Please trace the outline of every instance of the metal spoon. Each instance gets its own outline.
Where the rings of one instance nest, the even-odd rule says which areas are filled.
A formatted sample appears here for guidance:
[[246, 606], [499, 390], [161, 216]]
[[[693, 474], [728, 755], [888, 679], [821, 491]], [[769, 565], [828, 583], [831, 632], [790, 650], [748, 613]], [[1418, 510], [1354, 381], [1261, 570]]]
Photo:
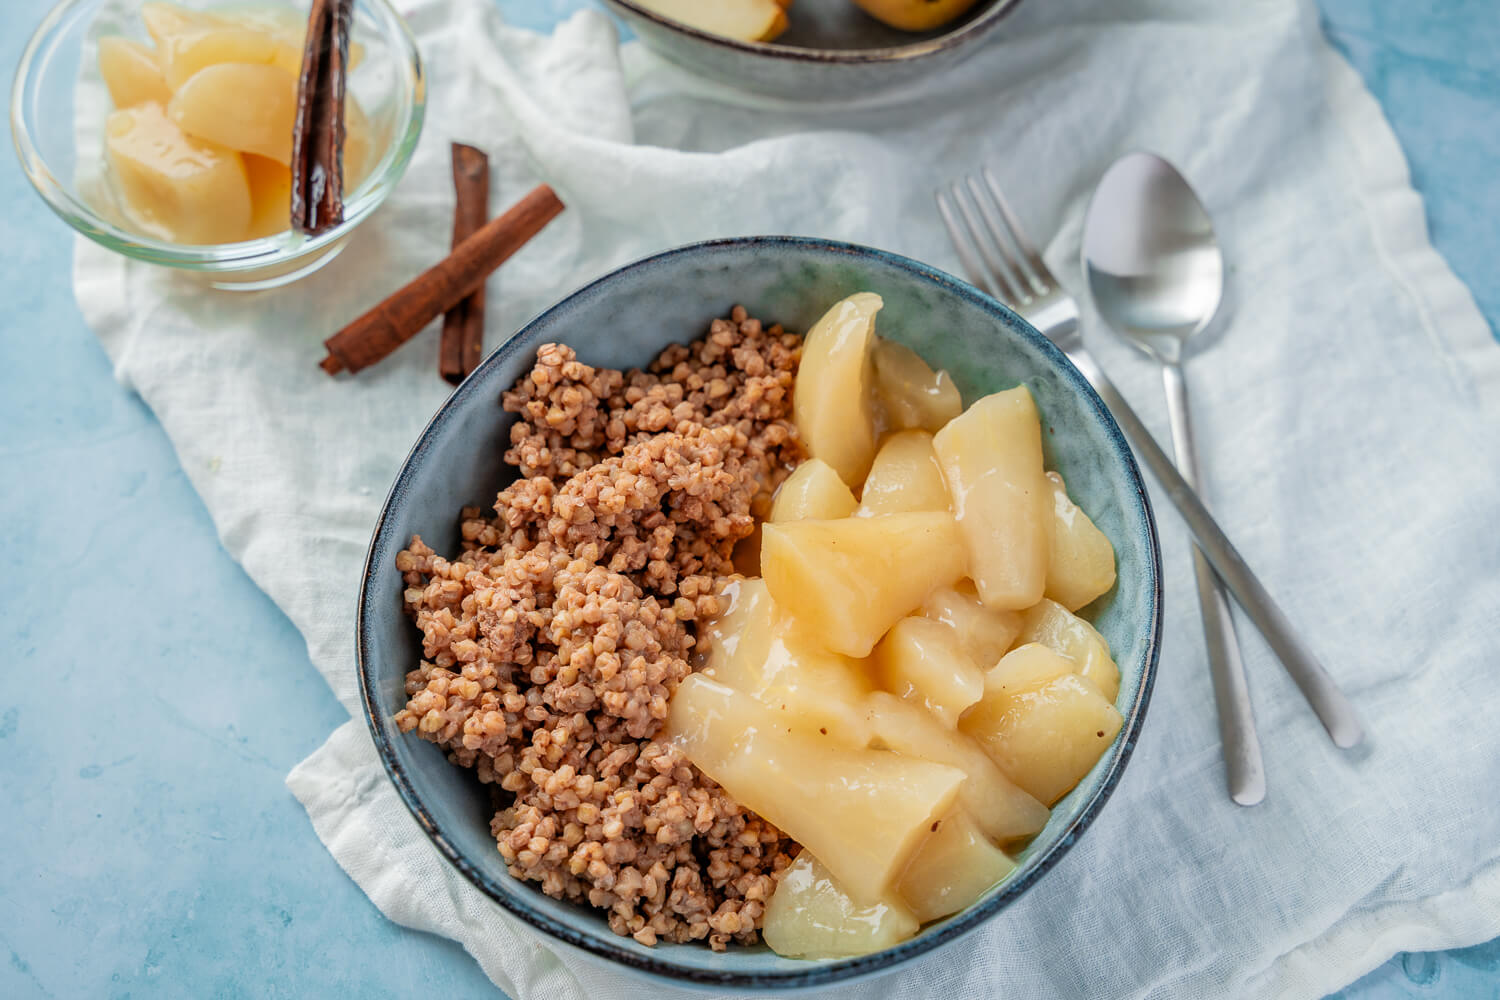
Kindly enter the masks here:
[[[1192, 489], [1199, 490], [1199, 475], [1190, 424], [1187, 394], [1181, 366], [1189, 339], [1206, 328], [1221, 304], [1224, 264], [1208, 215], [1189, 185], [1168, 162], [1149, 153], [1131, 153], [1115, 162], [1101, 180], [1089, 206], [1083, 240], [1084, 267], [1096, 306], [1107, 325], [1161, 364], [1177, 466]], [[1198, 593], [1213, 680], [1231, 798], [1240, 805], [1254, 805], [1265, 798], [1266, 780], [1245, 674], [1223, 585], [1195, 544], [1193, 554]], [[1339, 745], [1359, 741], [1360, 728], [1352, 709], [1316, 662], [1276, 650]]]

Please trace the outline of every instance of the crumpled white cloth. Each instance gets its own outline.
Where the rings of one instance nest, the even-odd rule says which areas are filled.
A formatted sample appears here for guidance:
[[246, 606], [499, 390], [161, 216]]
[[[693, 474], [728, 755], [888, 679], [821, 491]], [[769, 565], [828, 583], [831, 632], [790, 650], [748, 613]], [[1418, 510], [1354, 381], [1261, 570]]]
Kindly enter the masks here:
[[[971, 64], [888, 105], [795, 106], [763, 101], [690, 80], [634, 45], [621, 50], [603, 14], [579, 14], [547, 38], [508, 28], [487, 0], [411, 0], [409, 17], [432, 71], [428, 125], [406, 181], [341, 259], [290, 289], [256, 295], [217, 293], [78, 242], [76, 297], [118, 369], [158, 414], [231, 553], [304, 632], [312, 659], [354, 717], [287, 778], [332, 854], [392, 920], [460, 940], [499, 986], [518, 1000], [676, 995], [560, 949], [500, 911], [438, 857], [385, 780], [355, 703], [353, 616], [362, 558], [378, 507], [411, 441], [448, 390], [436, 376], [434, 331], [355, 379], [330, 380], [316, 368], [324, 336], [446, 252], [450, 232], [449, 140], [473, 141], [491, 152], [496, 209], [545, 177], [570, 209], [490, 281], [489, 347], [569, 290], [622, 262], [691, 239], [764, 232], [814, 234], [875, 244], [958, 270], [931, 203], [936, 182], [988, 161], [1064, 282], [1081, 289], [1077, 252], [1086, 196], [1108, 162], [1133, 147], [1160, 151], [1184, 169], [1214, 213], [1231, 267], [1220, 338], [1189, 366], [1210, 499], [1231, 535], [1326, 659], [1365, 717], [1372, 740], [1357, 754], [1336, 751], [1254, 632], [1240, 627], [1270, 779], [1269, 800], [1249, 811], [1228, 802], [1183, 527], [1160, 501], [1168, 606], [1160, 672], [1141, 743], [1108, 807], [1058, 868], [977, 936], [877, 987], [898, 997], [1317, 996], [1348, 983], [1399, 950], [1463, 946], [1500, 934], [1500, 744], [1493, 662], [1500, 593], [1499, 351], [1469, 295], [1430, 246], [1400, 150], [1370, 95], [1322, 39], [1311, 0], [1201, 4], [1180, 0], [1033, 0]], [[1087, 336], [1106, 367], [1159, 435], [1166, 434], [1156, 370], [1106, 334], [1089, 314]]]

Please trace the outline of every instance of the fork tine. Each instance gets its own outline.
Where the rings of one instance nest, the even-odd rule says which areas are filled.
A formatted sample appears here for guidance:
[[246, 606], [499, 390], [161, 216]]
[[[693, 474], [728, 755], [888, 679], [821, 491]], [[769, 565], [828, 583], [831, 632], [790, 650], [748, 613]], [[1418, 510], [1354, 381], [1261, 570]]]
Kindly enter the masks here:
[[999, 215], [994, 201], [973, 175], [966, 179], [970, 196], [984, 221], [989, 238], [1000, 251], [1000, 255], [1009, 266], [1015, 284], [1028, 299], [1031, 295], [1044, 295], [1049, 290], [1044, 283], [1038, 284], [1024, 263], [1025, 251], [1019, 247], [1003, 218]]
[[1038, 294], [1045, 294], [1058, 283], [1045, 264], [1038, 249], [1028, 237], [1018, 218], [1008, 204], [992, 171], [986, 166], [981, 170], [989, 194], [1004, 221], [1004, 229], [1020, 253], [1028, 281]]
[[[1030, 301], [1032, 297], [1024, 284], [1018, 280], [1007, 258], [1009, 253], [992, 232], [986, 239], [987, 229], [971, 204], [977, 205], [972, 190], [966, 191], [964, 184], [954, 182], [951, 187], [952, 199], [964, 223], [967, 234], [985, 264], [998, 298], [1016, 307]], [[967, 179], [969, 186], [973, 185], [972, 177]]]
[[957, 254], [971, 283], [992, 296], [1000, 297], [999, 293], [986, 273], [984, 266], [975, 255], [973, 244], [955, 214], [950, 193], [940, 188], [934, 193], [939, 212]]

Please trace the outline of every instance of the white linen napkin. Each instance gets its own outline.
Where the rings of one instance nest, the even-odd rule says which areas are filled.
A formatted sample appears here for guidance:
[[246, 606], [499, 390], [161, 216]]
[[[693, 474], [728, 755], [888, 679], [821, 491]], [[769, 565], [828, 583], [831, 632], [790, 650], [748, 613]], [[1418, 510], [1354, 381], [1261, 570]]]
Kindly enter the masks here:
[[[546, 178], [570, 209], [490, 281], [489, 348], [562, 294], [620, 263], [686, 240], [757, 232], [814, 234], [875, 244], [958, 270], [930, 200], [935, 183], [988, 161], [1064, 282], [1081, 290], [1077, 253], [1085, 198], [1108, 162], [1130, 148], [1155, 149], [1181, 166], [1213, 211], [1231, 265], [1221, 338], [1189, 366], [1210, 499], [1230, 534], [1328, 662], [1365, 717], [1372, 740], [1360, 753], [1337, 752], [1251, 628], [1240, 628], [1271, 783], [1268, 801], [1249, 811], [1228, 802], [1183, 526], [1159, 501], [1168, 596], [1161, 670], [1142, 739], [1121, 785], [1088, 834], [1034, 890], [969, 941], [880, 985], [898, 997], [1319, 996], [1351, 981], [1399, 950], [1464, 946], [1500, 934], [1500, 749], [1491, 666], [1500, 584], [1497, 423], [1500, 353], [1469, 295], [1431, 247], [1400, 150], [1370, 95], [1321, 38], [1311, 0], [1266, 0], [1206, 6], [1181, 0], [1033, 0], [972, 63], [887, 105], [788, 106], [697, 83], [633, 45], [621, 50], [603, 14], [580, 14], [546, 37], [508, 28], [489, 0], [411, 0], [410, 21], [432, 70], [430, 117], [407, 179], [349, 249], [321, 273], [277, 293], [218, 294], [78, 241], [75, 280], [78, 303], [117, 367], [160, 417], [229, 550], [306, 635], [312, 660], [355, 717], [287, 778], [332, 854], [391, 919], [460, 940], [499, 986], [517, 1000], [676, 996], [560, 949], [500, 911], [439, 858], [388, 784], [355, 706], [353, 614], [362, 558], [380, 502], [412, 440], [448, 390], [435, 374], [435, 331], [358, 377], [330, 380], [316, 368], [324, 336], [446, 252], [449, 235], [448, 141], [471, 140], [491, 152], [496, 208]], [[1110, 338], [1088, 314], [1087, 339], [1149, 424], [1165, 435], [1156, 370]]]

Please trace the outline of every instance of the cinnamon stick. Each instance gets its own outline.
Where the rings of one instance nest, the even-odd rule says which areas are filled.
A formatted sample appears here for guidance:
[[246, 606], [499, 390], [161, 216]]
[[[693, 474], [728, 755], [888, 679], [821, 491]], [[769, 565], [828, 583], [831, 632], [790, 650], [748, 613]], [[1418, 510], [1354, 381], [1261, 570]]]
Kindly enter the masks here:
[[[447, 381], [457, 386], [479, 363], [483, 342], [485, 290], [483, 283], [445, 314], [439, 349], [439, 373]], [[456, 248], [483, 225], [488, 217], [489, 179], [487, 155], [482, 151], [466, 144], [454, 143], [450, 146], [455, 194], [452, 246]]]
[[294, 229], [314, 236], [343, 222], [342, 154], [345, 135], [344, 108], [349, 39], [353, 0], [313, 0], [309, 15], [298, 92], [291, 164], [291, 222]]
[[458, 246], [445, 258], [324, 342], [329, 355], [319, 364], [330, 375], [343, 371], [356, 372], [381, 360], [478, 287], [491, 272], [523, 246], [565, 208], [550, 187], [542, 183], [503, 214], [488, 222]]

